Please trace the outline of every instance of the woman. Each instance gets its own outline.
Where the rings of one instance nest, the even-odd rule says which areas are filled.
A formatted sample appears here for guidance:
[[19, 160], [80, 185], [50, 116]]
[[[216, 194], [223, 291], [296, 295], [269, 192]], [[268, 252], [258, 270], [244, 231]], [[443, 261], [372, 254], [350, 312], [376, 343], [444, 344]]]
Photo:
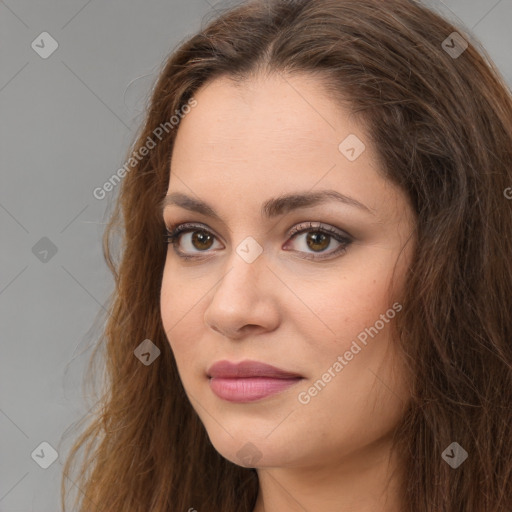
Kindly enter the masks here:
[[[479, 54], [466, 33], [417, 3], [404, 0], [301, 0], [246, 3], [223, 13], [171, 54], [153, 91], [145, 123], [132, 151], [116, 209], [105, 234], [105, 256], [116, 278], [116, 288], [104, 337], [108, 378], [101, 409], [73, 448], [63, 474], [80, 488], [73, 510], [144, 511], [328, 511], [503, 512], [512, 510], [512, 314], [512, 202], [512, 98], [503, 79], [483, 49]], [[120, 263], [114, 263], [109, 244], [113, 233], [124, 232]], [[83, 446], [87, 449], [79, 478], [68, 477], [74, 457]]]

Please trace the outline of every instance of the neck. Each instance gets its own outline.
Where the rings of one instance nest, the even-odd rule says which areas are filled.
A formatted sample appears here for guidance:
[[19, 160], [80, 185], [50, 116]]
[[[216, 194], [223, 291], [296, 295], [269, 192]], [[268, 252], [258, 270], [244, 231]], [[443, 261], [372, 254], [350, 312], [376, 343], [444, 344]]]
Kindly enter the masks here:
[[390, 439], [382, 439], [371, 445], [338, 460], [331, 460], [327, 465], [324, 460], [307, 466], [261, 468], [257, 470], [260, 486], [257, 501], [253, 512], [288, 512], [320, 510], [327, 512], [401, 512], [401, 486], [404, 482], [397, 459], [391, 454]]

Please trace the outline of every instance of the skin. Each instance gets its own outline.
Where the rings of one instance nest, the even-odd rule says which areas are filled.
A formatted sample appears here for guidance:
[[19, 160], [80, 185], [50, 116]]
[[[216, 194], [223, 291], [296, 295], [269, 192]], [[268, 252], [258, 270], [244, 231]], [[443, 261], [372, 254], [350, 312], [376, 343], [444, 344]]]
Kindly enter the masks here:
[[[209, 203], [223, 221], [170, 204], [162, 214], [167, 225], [189, 222], [200, 223], [214, 238], [193, 243], [193, 231], [182, 235], [177, 248], [199, 259], [184, 261], [169, 244], [160, 293], [162, 320], [187, 395], [202, 421], [216, 451], [239, 466], [256, 467], [261, 485], [254, 512], [320, 511], [398, 511], [401, 501], [400, 487], [404, 479], [400, 463], [390, 450], [390, 437], [405, 408], [411, 388], [393, 344], [389, 321], [346, 365], [306, 405], [298, 400], [350, 347], [360, 333], [374, 324], [400, 299], [405, 273], [413, 254], [415, 218], [407, 196], [382, 175], [377, 156], [361, 126], [327, 95], [318, 79], [304, 75], [257, 77], [237, 87], [226, 78], [217, 78], [196, 92], [197, 105], [180, 123], [172, 159], [168, 193], [181, 192]], [[233, 403], [218, 398], [210, 388], [206, 371], [214, 362], [225, 359], [236, 362], [248, 359], [264, 362], [301, 375], [304, 379], [285, 391], [251, 403]], [[268, 220], [259, 214], [263, 202], [286, 193], [331, 189], [351, 197], [367, 206], [369, 211], [333, 201], [290, 211]], [[329, 236], [325, 243], [306, 244], [319, 224], [350, 234], [352, 241], [343, 254], [334, 254], [341, 244]], [[365, 143], [366, 150], [352, 162], [337, 147], [351, 133]], [[264, 251], [250, 264], [235, 250], [250, 235]], [[288, 230], [305, 222], [316, 223], [310, 231], [291, 237]], [[251, 463], [243, 462], [237, 454], [243, 448], [255, 455]], [[393, 266], [397, 273], [392, 283]]]

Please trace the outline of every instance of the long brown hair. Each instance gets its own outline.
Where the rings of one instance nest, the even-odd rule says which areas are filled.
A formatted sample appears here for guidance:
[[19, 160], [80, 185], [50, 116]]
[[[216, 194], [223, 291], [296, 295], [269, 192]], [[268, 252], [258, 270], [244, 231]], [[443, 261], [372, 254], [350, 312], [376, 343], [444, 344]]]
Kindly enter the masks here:
[[[221, 11], [198, 33], [181, 44], [164, 63], [147, 108], [146, 119], [129, 155], [138, 154], [123, 178], [119, 196], [104, 236], [104, 255], [115, 278], [107, 322], [93, 353], [88, 372], [101, 347], [105, 364], [98, 410], [85, 416], [88, 426], [75, 442], [65, 464], [61, 487], [62, 506], [65, 511], [66, 484], [77, 492], [73, 510], [117, 512], [153, 511], [251, 512], [258, 493], [257, 471], [228, 462], [214, 449], [203, 426], [185, 395], [160, 317], [159, 296], [166, 251], [163, 236], [165, 228], [158, 207], [168, 188], [170, 159], [178, 126], [170, 123], [203, 84], [223, 75], [241, 82], [259, 73], [310, 73], [327, 86], [334, 100], [341, 102], [364, 123], [387, 178], [405, 190], [417, 215], [415, 256], [408, 274], [402, 312], [396, 317], [397, 341], [413, 380], [410, 404], [396, 432], [394, 447], [405, 460], [404, 510], [418, 512], [510, 512], [512, 508], [512, 229], [512, 101], [510, 90], [488, 54], [464, 29], [417, 2], [404, 0], [258, 0]], [[153, 363], [146, 367], [133, 352], [147, 338], [162, 351]], [[455, 441], [469, 454], [459, 468], [452, 468], [441, 455]], [[78, 478], [69, 473], [81, 447], [86, 449]], [[119, 256], [114, 256], [112, 245], [116, 235], [122, 235]], [[151, 138], [157, 145], [140, 157]]]

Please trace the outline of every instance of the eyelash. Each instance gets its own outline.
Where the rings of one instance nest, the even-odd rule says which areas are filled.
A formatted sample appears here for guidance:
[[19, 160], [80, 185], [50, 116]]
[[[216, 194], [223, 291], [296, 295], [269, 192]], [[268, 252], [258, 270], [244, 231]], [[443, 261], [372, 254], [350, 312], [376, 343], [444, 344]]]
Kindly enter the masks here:
[[[289, 238], [293, 238], [301, 234], [310, 232], [315, 233], [321, 233], [333, 238], [342, 245], [333, 251], [328, 253], [328, 256], [315, 256], [304, 257], [304, 259], [319, 261], [318, 260], [330, 259], [334, 257], [345, 253], [352, 240], [348, 237], [343, 235], [332, 227], [324, 227], [320, 224], [315, 225], [311, 222], [299, 224], [288, 233]], [[164, 236], [164, 244], [172, 244], [174, 250], [179, 257], [185, 260], [192, 260], [201, 259], [203, 256], [190, 256], [177, 249], [177, 244], [179, 237], [183, 234], [196, 231], [207, 233], [216, 238], [210, 231], [201, 225], [188, 223], [182, 224], [175, 224], [166, 229], [166, 233]], [[303, 251], [294, 251], [298, 253]]]

